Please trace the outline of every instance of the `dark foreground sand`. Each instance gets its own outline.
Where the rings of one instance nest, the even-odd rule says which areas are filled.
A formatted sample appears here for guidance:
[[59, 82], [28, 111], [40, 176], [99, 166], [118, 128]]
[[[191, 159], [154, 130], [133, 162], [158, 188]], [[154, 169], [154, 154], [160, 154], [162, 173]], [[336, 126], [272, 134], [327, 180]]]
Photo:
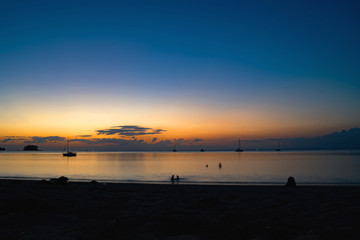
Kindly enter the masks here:
[[71, 183], [62, 185], [32, 181], [22, 181], [0, 180], [0, 239], [168, 239], [311, 239], [360, 239], [360, 187], [313, 187], [307, 186], [292, 188], [276, 186], [207, 186], [175, 184], [171, 185], [123, 184], [109, 184]]

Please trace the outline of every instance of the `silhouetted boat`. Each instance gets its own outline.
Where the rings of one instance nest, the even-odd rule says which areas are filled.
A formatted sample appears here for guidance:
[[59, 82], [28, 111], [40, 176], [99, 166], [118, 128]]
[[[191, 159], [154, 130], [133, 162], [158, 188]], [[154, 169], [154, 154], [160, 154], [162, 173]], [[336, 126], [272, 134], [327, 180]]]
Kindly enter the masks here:
[[172, 151], [173, 152], [177, 152], [176, 147], [175, 149], [175, 144], [174, 147]]
[[280, 144], [280, 140], [278, 143], [278, 148], [275, 149], [275, 151], [281, 151]]
[[200, 152], [204, 152], [205, 151], [202, 147], [200, 150]]
[[69, 146], [69, 140], [67, 140], [67, 147], [66, 145], [67, 152], [63, 152], [63, 156], [65, 156], [69, 157], [76, 156], [76, 152], [71, 152]]
[[243, 149], [241, 149], [240, 138], [238, 141], [238, 148], [234, 151], [237, 152], [243, 152]]

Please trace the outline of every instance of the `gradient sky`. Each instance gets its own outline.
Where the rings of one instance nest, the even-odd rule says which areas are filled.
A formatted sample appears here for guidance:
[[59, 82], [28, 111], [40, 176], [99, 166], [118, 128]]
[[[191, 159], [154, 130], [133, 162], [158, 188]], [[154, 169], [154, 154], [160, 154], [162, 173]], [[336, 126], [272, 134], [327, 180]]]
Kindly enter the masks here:
[[[55, 136], [63, 138], [73, 138], [96, 139], [106, 142], [103, 138], [153, 143], [173, 144], [177, 141], [189, 144], [199, 143], [211, 146], [232, 144], [239, 138], [247, 140], [282, 138], [312, 137], [359, 126], [360, 114], [360, 1], [150, 1], [20, 1], [12, 0], [0, 2], [0, 140]], [[98, 130], [120, 129], [134, 126], [130, 134], [99, 134]], [[145, 132], [135, 132], [140, 128], [146, 128]], [[5, 146], [15, 139], [0, 144]]]

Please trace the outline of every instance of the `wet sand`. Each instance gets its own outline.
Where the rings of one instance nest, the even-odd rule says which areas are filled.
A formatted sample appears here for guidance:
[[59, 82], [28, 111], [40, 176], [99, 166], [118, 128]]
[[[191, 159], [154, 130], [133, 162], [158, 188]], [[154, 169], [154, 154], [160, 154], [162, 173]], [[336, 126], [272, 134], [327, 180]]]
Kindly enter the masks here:
[[72, 182], [63, 185], [46, 182], [13, 180], [0, 180], [0, 239], [145, 239], [308, 239], [359, 239], [360, 227], [360, 187], [350, 186], [298, 186], [293, 189], [280, 186], [214, 186], [171, 184], [165, 185], [143, 184], [96, 184]]

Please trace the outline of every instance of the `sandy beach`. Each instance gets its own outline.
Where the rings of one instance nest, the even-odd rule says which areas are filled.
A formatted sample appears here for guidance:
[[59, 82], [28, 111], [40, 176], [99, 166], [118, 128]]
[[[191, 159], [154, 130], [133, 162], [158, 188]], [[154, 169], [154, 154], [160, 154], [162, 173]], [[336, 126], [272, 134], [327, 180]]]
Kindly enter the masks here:
[[0, 180], [0, 239], [151, 239], [344, 239], [358, 239], [360, 231], [360, 187], [354, 186], [299, 186], [292, 188], [277, 186], [221, 186], [170, 184], [166, 185], [105, 183], [97, 184], [74, 182], [70, 180], [68, 184], [56, 184], [48, 182], [15, 180]]

